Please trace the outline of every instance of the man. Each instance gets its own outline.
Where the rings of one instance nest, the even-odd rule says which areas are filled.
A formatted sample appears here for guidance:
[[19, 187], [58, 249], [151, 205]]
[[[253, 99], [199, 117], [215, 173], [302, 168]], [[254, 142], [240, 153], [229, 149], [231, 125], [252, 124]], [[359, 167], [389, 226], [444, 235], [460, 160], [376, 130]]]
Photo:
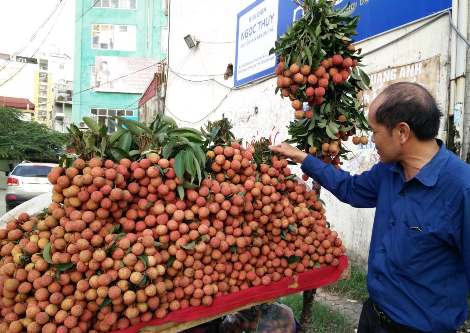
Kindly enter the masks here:
[[302, 170], [341, 200], [355, 207], [376, 207], [368, 264], [368, 287], [370, 298], [363, 306], [359, 324], [358, 333], [454, 332], [465, 320], [467, 313], [467, 299], [470, 283], [470, 167], [445, 148], [443, 142], [435, 139], [439, 130], [440, 113], [435, 101], [428, 91], [418, 84], [402, 82], [394, 84], [385, 89], [370, 105], [368, 117], [373, 133], [372, 137], [381, 161], [369, 171], [355, 176], [326, 164], [314, 157], [286, 144], [270, 147], [275, 152], [280, 153], [303, 165]]
[[107, 61], [101, 61], [99, 65], [99, 69], [96, 73], [95, 81], [96, 85], [96, 87], [103, 88], [113, 88], [113, 83], [111, 80], [111, 73], [108, 67], [108, 65]]

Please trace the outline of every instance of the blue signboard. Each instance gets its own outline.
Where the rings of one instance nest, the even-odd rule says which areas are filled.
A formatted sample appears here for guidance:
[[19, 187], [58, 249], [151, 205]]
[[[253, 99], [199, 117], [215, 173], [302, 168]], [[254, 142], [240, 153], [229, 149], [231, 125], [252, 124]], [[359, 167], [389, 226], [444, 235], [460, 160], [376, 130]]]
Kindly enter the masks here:
[[279, 23], [280, 3], [287, 0], [257, 0], [237, 15], [237, 31], [235, 60], [234, 77], [235, 86], [240, 86], [266, 76], [270, 76], [274, 71], [276, 60], [274, 55], [269, 55], [269, 50], [273, 47], [275, 42], [279, 35], [280, 28]]
[[[273, 38], [273, 32], [262, 31], [257, 27], [265, 27], [264, 23], [272, 17], [271, 23], [277, 27], [276, 36], [281, 36], [296, 21], [302, 17], [303, 9], [291, 0], [258, 0], [237, 15], [237, 37], [235, 61], [236, 65], [234, 77], [236, 87], [272, 74], [275, 67], [275, 59], [266, 55], [274, 45]], [[357, 35], [353, 37], [355, 42], [363, 40], [446, 10], [452, 8], [452, 0], [336, 0], [336, 8], [343, 8], [350, 5], [353, 15], [360, 17], [357, 30]], [[251, 26], [252, 38], [251, 43], [244, 43], [242, 40]], [[255, 48], [263, 48], [264, 59], [259, 55]]]

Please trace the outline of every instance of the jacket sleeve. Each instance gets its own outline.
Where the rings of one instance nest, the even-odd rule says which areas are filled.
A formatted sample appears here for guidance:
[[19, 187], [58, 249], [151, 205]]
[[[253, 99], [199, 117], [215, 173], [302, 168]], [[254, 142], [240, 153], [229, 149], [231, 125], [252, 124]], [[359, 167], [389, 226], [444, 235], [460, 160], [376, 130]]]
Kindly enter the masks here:
[[302, 163], [302, 171], [312, 178], [342, 201], [358, 208], [370, 208], [376, 206], [377, 196], [379, 189], [379, 185], [381, 164], [377, 164], [370, 170], [358, 175], [351, 175], [347, 172], [336, 168], [310, 155]]

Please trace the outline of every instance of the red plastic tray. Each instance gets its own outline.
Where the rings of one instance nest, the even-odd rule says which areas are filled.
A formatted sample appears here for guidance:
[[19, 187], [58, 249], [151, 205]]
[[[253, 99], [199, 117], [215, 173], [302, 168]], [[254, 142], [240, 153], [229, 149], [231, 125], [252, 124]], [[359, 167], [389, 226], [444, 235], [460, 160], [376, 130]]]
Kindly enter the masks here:
[[207, 306], [189, 307], [179, 311], [171, 312], [163, 319], [155, 319], [148, 322], [138, 324], [123, 330], [114, 331], [114, 333], [135, 333], [144, 327], [153, 326], [158, 326], [170, 323], [180, 324], [202, 319], [215, 317], [220, 314], [226, 313], [252, 303], [259, 303], [263, 301], [269, 301], [281, 297], [307, 290], [319, 288], [333, 283], [339, 279], [342, 273], [348, 267], [348, 260], [346, 256], [339, 257], [339, 265], [335, 267], [329, 266], [301, 273], [293, 277], [286, 277], [277, 282], [271, 284], [267, 286], [263, 285], [249, 288], [249, 289], [216, 298], [211, 306]]

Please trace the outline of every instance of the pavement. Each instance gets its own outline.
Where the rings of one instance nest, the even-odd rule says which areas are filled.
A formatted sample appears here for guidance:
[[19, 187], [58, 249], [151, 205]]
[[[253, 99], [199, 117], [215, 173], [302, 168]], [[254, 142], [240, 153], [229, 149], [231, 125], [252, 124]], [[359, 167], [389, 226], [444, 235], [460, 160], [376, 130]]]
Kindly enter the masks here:
[[356, 300], [345, 298], [339, 295], [335, 295], [328, 293], [322, 289], [318, 289], [314, 300], [331, 308], [339, 312], [344, 315], [347, 319], [357, 327], [359, 320], [360, 315], [362, 308], [362, 303]]

